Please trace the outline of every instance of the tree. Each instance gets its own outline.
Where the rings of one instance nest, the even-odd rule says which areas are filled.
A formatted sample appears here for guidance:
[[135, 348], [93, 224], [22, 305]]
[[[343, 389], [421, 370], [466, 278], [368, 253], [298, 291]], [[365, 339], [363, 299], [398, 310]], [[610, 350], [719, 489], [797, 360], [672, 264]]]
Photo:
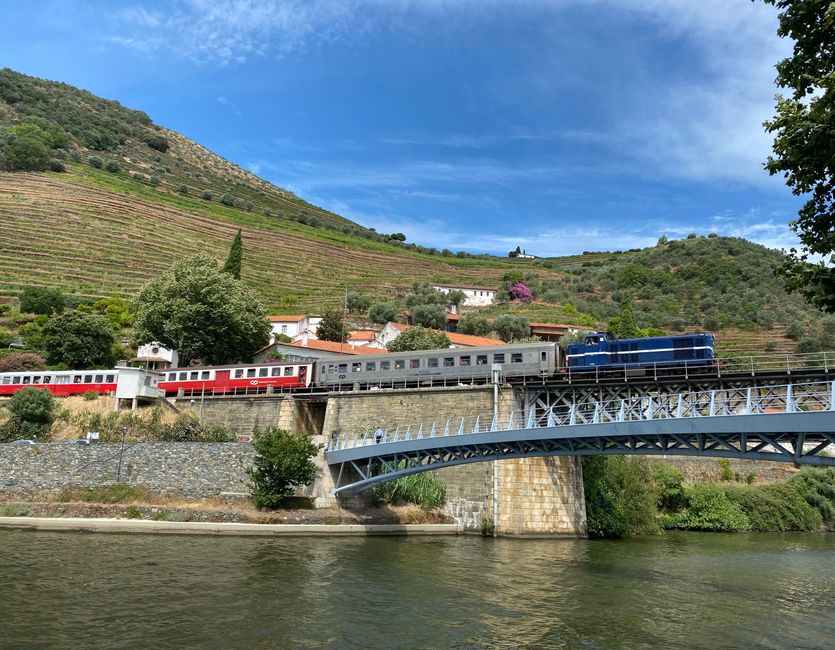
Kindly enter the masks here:
[[347, 295], [346, 303], [349, 311], [358, 313], [367, 311], [371, 305], [371, 299], [358, 292], [352, 292]]
[[115, 340], [112, 327], [107, 319], [98, 315], [87, 314], [77, 311], [70, 311], [48, 321], [42, 328], [43, 344], [47, 354], [47, 359], [50, 364], [64, 364], [72, 368], [79, 369], [93, 367], [111, 367], [115, 362], [113, 351]]
[[11, 171], [42, 171], [48, 168], [49, 160], [49, 149], [44, 141], [31, 135], [17, 135], [3, 150], [4, 167]]
[[398, 233], [393, 233], [389, 235], [389, 239], [396, 241], [402, 242], [406, 242], [406, 238], [405, 234], [397, 232]]
[[236, 279], [240, 279], [242, 262], [243, 250], [241, 230], [239, 229], [233, 241], [226, 261], [223, 267], [223, 271], [230, 274]]
[[52, 422], [53, 396], [48, 390], [28, 387], [15, 393], [10, 400], [8, 408], [20, 431], [21, 435], [25, 438], [37, 438], [45, 436]]
[[205, 254], [199, 254], [178, 263], [145, 286], [136, 301], [136, 338], [141, 341], [157, 341], [168, 347], [178, 351], [181, 363], [186, 364], [195, 359], [199, 359], [208, 364], [223, 364], [249, 360], [256, 351], [268, 343], [271, 329], [257, 294], [228, 273], [223, 272], [214, 258]]
[[428, 283], [415, 282], [412, 287], [412, 293], [407, 296], [405, 302], [406, 306], [410, 308], [415, 305], [422, 305], [433, 304], [443, 306], [449, 304], [447, 295], [435, 289]]
[[[835, 6], [828, 0], [762, 0], [780, 9], [778, 35], [794, 40], [793, 54], [777, 64], [777, 84], [791, 91], [791, 97], [777, 96], [775, 117], [764, 124], [767, 131], [774, 134], [773, 155], [768, 158], [765, 167], [771, 175], [782, 174], [794, 194], [808, 199], [799, 212], [798, 219], [790, 224], [802, 243], [800, 251], [792, 248], [777, 271], [785, 278], [788, 290], [797, 292], [814, 305], [826, 311], [835, 312], [835, 269], [830, 265], [835, 259], [835, 231], [832, 227], [835, 216], [835, 77]], [[810, 254], [825, 258], [814, 264], [808, 262]]]
[[523, 283], [516, 283], [509, 288], [508, 292], [512, 300], [515, 300], [521, 303], [529, 303], [532, 299], [532, 294], [528, 286]]
[[410, 311], [412, 323], [419, 326], [438, 329], [443, 327], [446, 323], [446, 311], [443, 306], [436, 304], [420, 304], [412, 306]]
[[620, 338], [633, 338], [638, 337], [640, 333], [636, 322], [633, 305], [630, 297], [628, 295], [623, 298], [620, 304], [618, 316], [612, 319], [609, 324], [610, 330]]
[[649, 464], [645, 458], [630, 458], [622, 456], [588, 456], [582, 458], [583, 481], [586, 500], [587, 524], [590, 537], [616, 537], [657, 532], [656, 511], [658, 495]]
[[474, 313], [470, 313], [461, 317], [458, 324], [458, 332], [469, 335], [486, 336], [491, 330], [491, 326], [486, 317]]
[[31, 286], [24, 289], [19, 296], [21, 312], [48, 315], [62, 313], [65, 305], [65, 298], [59, 289], [55, 288], [51, 289]]
[[398, 312], [397, 306], [394, 303], [388, 302], [376, 303], [369, 308], [368, 317], [371, 321], [379, 324], [383, 324], [395, 320]]
[[466, 295], [463, 291], [459, 290], [453, 290], [446, 293], [447, 304], [454, 305], [457, 309], [466, 299]]
[[387, 349], [391, 352], [399, 352], [419, 350], [442, 349], [449, 348], [450, 342], [445, 333], [436, 331], [422, 327], [413, 327], [401, 333], [396, 339], [387, 344]]
[[346, 332], [342, 316], [338, 310], [326, 310], [316, 332], [317, 338], [328, 341], [339, 342], [344, 342], [346, 339]]
[[530, 331], [529, 320], [525, 317], [508, 314], [504, 314], [493, 320], [493, 328], [502, 340], [506, 342], [510, 342], [517, 339], [526, 337], [530, 335]]
[[296, 434], [277, 428], [270, 428], [266, 430], [255, 432], [253, 445], [256, 453], [252, 467], [248, 471], [251, 497], [256, 507], [269, 508], [277, 508], [287, 496], [291, 495], [297, 488], [308, 484], [314, 480], [316, 473], [316, 466], [312, 459], [318, 452], [318, 448], [308, 436]]

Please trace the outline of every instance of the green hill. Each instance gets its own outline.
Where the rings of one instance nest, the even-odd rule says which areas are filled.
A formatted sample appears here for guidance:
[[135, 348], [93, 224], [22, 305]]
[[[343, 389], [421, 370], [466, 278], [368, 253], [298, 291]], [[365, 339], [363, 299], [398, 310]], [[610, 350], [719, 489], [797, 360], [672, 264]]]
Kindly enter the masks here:
[[242, 229], [244, 244], [243, 279], [260, 292], [267, 307], [277, 311], [317, 312], [342, 303], [346, 288], [387, 300], [416, 281], [497, 286], [508, 273], [518, 272], [534, 292], [534, 303], [498, 305], [486, 313], [518, 312], [536, 321], [554, 321], [604, 328], [626, 293], [632, 296], [639, 324], [673, 331], [700, 329], [723, 332], [723, 345], [742, 351], [754, 347], [790, 352], [802, 338], [826, 341], [835, 327], [824, 315], [787, 293], [771, 271], [780, 254], [741, 239], [712, 237], [663, 242], [651, 248], [620, 253], [589, 253], [562, 258], [525, 260], [440, 251], [402, 242], [310, 204], [227, 161], [181, 135], [154, 124], [146, 114], [61, 83], [43, 80], [0, 69], [0, 166], [10, 171], [0, 174], [0, 298], [9, 301], [28, 285], [58, 287], [80, 300], [111, 295], [132, 296], [161, 269], [196, 251], [210, 252], [222, 261], [237, 230]]

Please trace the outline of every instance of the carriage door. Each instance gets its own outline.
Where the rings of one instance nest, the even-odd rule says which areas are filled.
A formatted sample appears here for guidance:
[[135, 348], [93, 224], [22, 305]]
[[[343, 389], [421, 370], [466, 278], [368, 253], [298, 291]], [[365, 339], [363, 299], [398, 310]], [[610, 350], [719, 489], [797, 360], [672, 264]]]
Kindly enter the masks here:
[[301, 365], [303, 366], [299, 366], [298, 377], [299, 384], [302, 386], [307, 386], [307, 366]]
[[543, 350], [539, 352], [539, 370], [540, 374], [546, 375], [550, 373], [550, 370], [548, 360], [548, 350]]

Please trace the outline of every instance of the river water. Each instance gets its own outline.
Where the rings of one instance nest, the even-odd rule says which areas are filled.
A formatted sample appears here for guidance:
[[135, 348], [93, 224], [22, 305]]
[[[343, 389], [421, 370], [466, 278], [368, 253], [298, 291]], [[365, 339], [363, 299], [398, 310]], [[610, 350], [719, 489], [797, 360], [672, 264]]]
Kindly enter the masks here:
[[0, 647], [5, 648], [561, 648], [831, 648], [835, 643], [835, 534], [667, 534], [656, 537], [616, 541], [536, 539], [482, 539], [478, 537], [391, 538], [235, 538], [35, 532], [0, 530]]

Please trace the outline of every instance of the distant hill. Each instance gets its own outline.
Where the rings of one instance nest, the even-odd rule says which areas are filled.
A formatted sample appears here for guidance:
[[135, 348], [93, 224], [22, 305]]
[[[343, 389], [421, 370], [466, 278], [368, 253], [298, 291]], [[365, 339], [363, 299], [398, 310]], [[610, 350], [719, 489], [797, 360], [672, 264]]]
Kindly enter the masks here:
[[711, 237], [659, 242], [655, 247], [621, 253], [589, 253], [562, 258], [517, 259], [440, 251], [398, 241], [308, 203], [233, 164], [183, 136], [153, 123], [147, 115], [65, 84], [43, 80], [0, 69], [0, 158], [0, 164], [9, 169], [9, 146], [17, 139], [44, 141], [16, 161], [33, 152], [42, 172], [20, 171], [0, 174], [0, 299], [15, 296], [26, 285], [58, 287], [79, 299], [113, 295], [132, 296], [161, 269], [197, 251], [209, 252], [222, 261], [237, 230], [242, 229], [244, 245], [243, 279], [258, 290], [272, 311], [315, 312], [342, 304], [346, 289], [390, 300], [398, 289], [419, 281], [497, 286], [508, 272], [518, 271], [535, 293], [532, 305], [498, 305], [487, 313], [516, 312], [535, 320], [572, 323], [588, 327], [605, 327], [625, 293], [633, 297], [639, 325], [673, 330], [698, 329], [725, 332], [723, 345], [790, 352], [801, 338], [835, 332], [835, 325], [798, 298], [787, 294], [771, 270], [780, 254], [742, 239]]

